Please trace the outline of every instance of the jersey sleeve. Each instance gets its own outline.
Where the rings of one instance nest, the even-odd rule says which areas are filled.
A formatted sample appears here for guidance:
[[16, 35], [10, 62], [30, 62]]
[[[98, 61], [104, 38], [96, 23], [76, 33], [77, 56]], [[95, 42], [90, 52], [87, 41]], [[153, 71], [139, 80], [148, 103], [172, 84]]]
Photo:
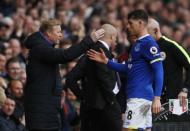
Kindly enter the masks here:
[[160, 96], [161, 94], [162, 89], [163, 85], [163, 71], [162, 60], [160, 54], [160, 50], [156, 42], [157, 41], [151, 40], [150, 40], [145, 43], [142, 44], [144, 44], [143, 46], [143, 50], [141, 51], [142, 55], [146, 61], [148, 61], [150, 64], [153, 72], [154, 84], [154, 96]]
[[127, 73], [127, 64], [123, 64], [115, 62], [111, 60], [108, 60], [107, 67], [117, 72], [123, 73]]
[[163, 66], [161, 61], [157, 62], [156, 62], [152, 64], [151, 65], [153, 71], [154, 81], [154, 96], [161, 96], [161, 94], [163, 86], [163, 83], [164, 79], [163, 81], [164, 75]]
[[146, 59], [144, 60], [146, 60], [151, 64], [156, 63], [154, 62], [162, 61], [160, 54], [160, 50], [156, 42], [157, 41], [151, 40], [148, 41], [144, 43], [143, 44], [143, 49], [141, 51], [142, 56]]

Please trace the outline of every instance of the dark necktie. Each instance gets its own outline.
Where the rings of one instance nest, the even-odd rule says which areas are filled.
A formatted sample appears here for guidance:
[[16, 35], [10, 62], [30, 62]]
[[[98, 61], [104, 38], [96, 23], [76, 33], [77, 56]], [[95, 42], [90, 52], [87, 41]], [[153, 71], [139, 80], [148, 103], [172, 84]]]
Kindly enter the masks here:
[[122, 88], [121, 87], [121, 82], [120, 77], [118, 72], [116, 72], [116, 82], [117, 80], [118, 89]]

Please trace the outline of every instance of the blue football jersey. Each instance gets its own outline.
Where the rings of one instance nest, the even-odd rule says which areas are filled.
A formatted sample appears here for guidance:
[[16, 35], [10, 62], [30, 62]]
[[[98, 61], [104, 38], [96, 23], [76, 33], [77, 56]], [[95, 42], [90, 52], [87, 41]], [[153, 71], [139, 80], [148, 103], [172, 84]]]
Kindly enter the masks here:
[[125, 91], [128, 99], [131, 98], [141, 98], [149, 100], [152, 100], [154, 96], [160, 96], [161, 94], [163, 83], [163, 71], [162, 60], [160, 54], [159, 48], [155, 40], [148, 34], [140, 38], [133, 44], [130, 52], [128, 61], [124, 64], [116, 63], [110, 60], [108, 61], [107, 66], [115, 71], [125, 73], [127, 76]]
[[126, 93], [128, 98], [142, 98], [150, 100], [152, 100], [154, 95], [153, 91], [154, 87], [153, 88], [154, 80], [153, 71], [151, 65], [152, 64], [156, 62], [161, 61], [160, 52], [159, 48], [155, 40], [149, 35], [145, 35], [136, 41], [136, 43], [134, 43], [130, 52], [129, 59], [127, 63], [127, 82]]

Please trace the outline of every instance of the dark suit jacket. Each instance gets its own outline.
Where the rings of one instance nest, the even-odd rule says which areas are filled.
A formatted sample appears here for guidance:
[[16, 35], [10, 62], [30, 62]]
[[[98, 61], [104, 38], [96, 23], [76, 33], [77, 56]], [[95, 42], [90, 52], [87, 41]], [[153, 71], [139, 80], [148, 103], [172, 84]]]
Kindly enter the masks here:
[[[73, 91], [75, 95], [81, 99], [81, 130], [84, 131], [103, 131], [107, 130], [120, 131], [121, 129], [121, 111], [119, 106], [116, 100], [116, 96], [113, 92], [114, 87], [115, 89], [116, 79], [116, 73], [108, 68], [106, 65], [98, 63], [89, 59], [85, 56], [83, 56], [72, 70], [66, 77], [66, 87], [69, 87]], [[102, 48], [109, 59], [112, 59], [112, 55], [109, 51], [102, 43], [98, 42], [94, 45], [93, 49], [97, 51], [101, 51], [98, 49]], [[77, 81], [82, 79], [82, 89], [78, 86]]]
[[62, 49], [55, 49], [38, 31], [28, 37], [25, 43], [25, 47], [29, 48], [29, 54], [27, 66], [27, 81], [25, 89], [25, 104], [26, 120], [26, 124], [29, 129], [58, 129], [60, 126], [60, 117], [59, 112], [61, 105], [60, 101], [61, 87], [61, 80], [59, 72], [58, 63], [65, 63], [79, 56], [87, 50], [93, 45], [93, 41], [90, 37], [86, 37], [80, 44], [77, 44], [66, 50]]
[[[77, 96], [82, 99], [85, 105], [85, 107], [92, 108], [103, 109], [106, 104], [113, 104], [116, 102], [115, 95], [112, 91], [115, 88], [116, 78], [115, 72], [107, 68], [107, 66], [103, 64], [98, 63], [89, 59], [85, 56], [83, 56], [79, 61], [79, 62], [76, 66], [67, 76], [66, 82], [66, 86], [70, 88], [76, 95]], [[106, 56], [110, 59], [112, 59], [112, 54], [102, 43], [98, 42], [93, 46], [93, 50], [100, 51], [99, 49], [102, 48], [104, 51]], [[76, 82], [77, 80], [81, 79], [82, 77], [83, 83], [83, 88], [84, 89], [80, 90]]]
[[[115, 72], [109, 69], [106, 65], [98, 63], [89, 59], [87, 59], [86, 62], [86, 66], [85, 70], [86, 74], [86, 86], [88, 87], [86, 91], [85, 89], [86, 99], [86, 103], [89, 108], [92, 108], [103, 109], [106, 104], [110, 104], [111, 105], [115, 103], [116, 102], [116, 98], [114, 93], [113, 92], [114, 87], [115, 89], [116, 80], [116, 76]], [[105, 56], [106, 54], [107, 58], [111, 59], [113, 58], [111, 53], [102, 43], [98, 42], [93, 48], [94, 50], [99, 51], [101, 47], [105, 53]]]
[[[85, 69], [87, 56], [85, 55], [83, 55], [79, 60], [76, 65], [70, 72], [66, 74], [65, 84], [64, 89], [70, 88], [71, 90], [74, 94], [79, 100], [83, 100], [85, 93], [84, 95], [84, 90], [87, 90], [84, 88], [87, 88], [85, 82]], [[78, 83], [79, 79], [81, 82], [81, 84]]]

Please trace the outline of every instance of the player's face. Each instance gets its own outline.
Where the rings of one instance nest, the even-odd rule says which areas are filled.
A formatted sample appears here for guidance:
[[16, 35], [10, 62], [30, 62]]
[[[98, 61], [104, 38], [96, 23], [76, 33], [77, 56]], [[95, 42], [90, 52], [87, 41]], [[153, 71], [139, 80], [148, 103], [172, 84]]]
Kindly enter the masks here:
[[127, 29], [131, 35], [138, 36], [139, 32], [140, 32], [140, 28], [138, 27], [140, 27], [140, 23], [139, 20], [133, 19], [129, 19], [127, 25]]

